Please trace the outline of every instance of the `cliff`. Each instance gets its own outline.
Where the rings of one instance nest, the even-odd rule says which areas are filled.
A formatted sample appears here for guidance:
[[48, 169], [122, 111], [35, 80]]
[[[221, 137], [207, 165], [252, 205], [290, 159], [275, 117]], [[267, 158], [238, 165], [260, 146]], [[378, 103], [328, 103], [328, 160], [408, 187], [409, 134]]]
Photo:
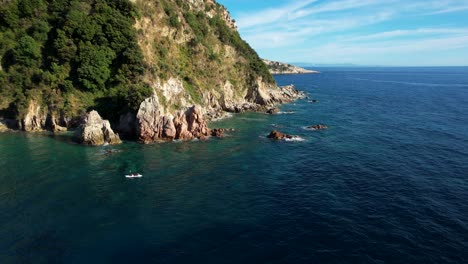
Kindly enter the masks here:
[[0, 8], [0, 118], [8, 119], [13, 128], [29, 131], [48, 129], [57, 131], [79, 125], [80, 117], [91, 110], [97, 110], [102, 117], [109, 120], [112, 126], [120, 135], [146, 142], [205, 136], [209, 134], [203, 119], [220, 116], [225, 112], [238, 112], [246, 110], [260, 110], [274, 104], [294, 100], [277, 86], [266, 66], [251, 47], [241, 39], [234, 22], [225, 8], [212, 0], [138, 0], [126, 1], [83, 0], [29, 1], [9, 0], [3, 2]]
[[321, 73], [313, 70], [309, 70], [289, 64], [280, 62], [272, 61], [264, 59], [263, 60], [264, 62], [267, 66], [271, 74], [305, 74], [309, 73], [314, 74]]

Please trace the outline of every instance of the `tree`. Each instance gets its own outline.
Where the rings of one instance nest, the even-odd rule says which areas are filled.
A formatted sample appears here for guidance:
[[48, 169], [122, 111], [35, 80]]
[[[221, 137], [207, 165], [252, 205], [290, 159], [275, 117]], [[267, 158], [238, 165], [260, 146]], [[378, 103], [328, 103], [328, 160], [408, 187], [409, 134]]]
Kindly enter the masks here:
[[79, 48], [78, 63], [79, 65], [77, 71], [78, 75], [78, 79], [84, 87], [88, 90], [93, 91], [104, 90], [106, 81], [108, 80], [111, 74], [111, 71], [110, 67], [112, 63], [113, 59], [115, 59], [116, 55], [114, 51], [108, 47], [92, 45], [90, 42], [81, 42]]

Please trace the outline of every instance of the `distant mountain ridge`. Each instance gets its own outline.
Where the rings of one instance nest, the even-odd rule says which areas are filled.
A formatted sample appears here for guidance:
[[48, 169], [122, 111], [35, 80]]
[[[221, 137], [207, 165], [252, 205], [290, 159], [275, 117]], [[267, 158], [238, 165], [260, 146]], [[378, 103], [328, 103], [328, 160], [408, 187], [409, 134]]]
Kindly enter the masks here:
[[310, 73], [311, 74], [316, 74], [321, 72], [305, 69], [291, 64], [274, 61], [263, 59], [263, 61], [267, 66], [271, 74], [306, 74]]

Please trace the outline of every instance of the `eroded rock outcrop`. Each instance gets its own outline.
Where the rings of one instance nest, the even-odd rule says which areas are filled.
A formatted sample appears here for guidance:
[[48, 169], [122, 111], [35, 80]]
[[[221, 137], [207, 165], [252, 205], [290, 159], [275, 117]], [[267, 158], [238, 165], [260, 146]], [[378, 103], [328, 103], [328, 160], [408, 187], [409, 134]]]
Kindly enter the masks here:
[[210, 135], [210, 130], [207, 125], [206, 121], [204, 120], [203, 115], [199, 107], [194, 106], [183, 112], [179, 112], [179, 113], [174, 120], [176, 131], [176, 139], [184, 140], [188, 140], [196, 138], [204, 139]]
[[43, 130], [45, 127], [46, 116], [48, 116], [44, 113], [44, 109], [42, 109], [39, 103], [32, 99], [29, 103], [28, 110], [24, 117], [21, 121], [21, 126], [22, 130], [27, 131], [25, 132], [39, 131]]
[[3, 121], [5, 120], [0, 120], [0, 132], [5, 132], [9, 130], [8, 125], [7, 127], [6, 122]]
[[210, 131], [204, 118], [200, 108], [196, 106], [192, 106], [185, 111], [178, 111], [174, 117], [172, 114], [165, 114], [159, 102], [158, 97], [155, 93], [153, 96], [145, 100], [140, 106], [136, 119], [136, 131], [139, 142], [145, 143], [149, 143], [161, 141], [170, 141], [175, 139], [186, 140], [190, 140], [196, 138], [202, 139], [210, 135]]
[[82, 119], [82, 123], [75, 132], [73, 139], [77, 142], [81, 144], [99, 146], [97, 145], [112, 144], [120, 144], [121, 141], [118, 135], [114, 133], [112, 129], [108, 120], [103, 120], [97, 111], [91, 111]]

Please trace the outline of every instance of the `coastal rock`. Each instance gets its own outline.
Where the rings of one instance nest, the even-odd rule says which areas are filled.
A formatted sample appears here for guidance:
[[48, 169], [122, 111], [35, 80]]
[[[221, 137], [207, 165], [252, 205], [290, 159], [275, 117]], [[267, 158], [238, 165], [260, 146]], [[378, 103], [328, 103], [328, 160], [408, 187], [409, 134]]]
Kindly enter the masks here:
[[156, 94], [154, 94], [141, 103], [139, 110], [136, 117], [136, 131], [139, 142], [147, 144], [150, 143], [165, 140], [173, 140], [175, 137], [175, 129], [173, 121], [171, 116], [165, 116], [161, 110], [158, 97]]
[[199, 107], [194, 106], [185, 111], [186, 112], [181, 112], [176, 116], [174, 120], [174, 124], [176, 129], [176, 139], [185, 140], [190, 140], [196, 138], [203, 139], [210, 135], [210, 130], [207, 125], [206, 121], [204, 120], [203, 116]]
[[276, 114], [280, 112], [279, 108], [275, 107], [273, 107], [267, 110], [268, 115], [269, 114]]
[[0, 120], [0, 132], [5, 132], [9, 130], [6, 124], [3, 120]]
[[84, 117], [81, 124], [75, 132], [74, 136], [74, 140], [81, 144], [89, 145], [93, 145], [116, 144], [120, 144], [121, 141], [118, 135], [114, 133], [112, 129], [108, 120], [103, 120], [97, 111], [91, 111]]
[[171, 114], [165, 115], [161, 110], [157, 95], [155, 93], [153, 96], [145, 100], [140, 106], [136, 119], [137, 128], [136, 129], [138, 141], [144, 143], [149, 143], [161, 141], [168, 141], [176, 139], [185, 140], [190, 140], [196, 138], [202, 139], [210, 135], [210, 131], [204, 118], [200, 108], [196, 106], [192, 106], [185, 111], [179, 111], [174, 118]]
[[30, 100], [27, 113], [21, 121], [21, 129], [27, 132], [40, 131], [45, 127], [46, 116], [43, 112], [43, 110], [39, 104], [39, 103], [34, 100]]
[[67, 127], [60, 126], [58, 121], [53, 115], [49, 114], [48, 113], [45, 124], [47, 128], [48, 128], [54, 133], [62, 132], [67, 131]]
[[220, 138], [224, 137], [224, 135], [225, 129], [221, 128], [215, 128], [217, 129], [212, 129], [211, 132], [211, 136]]
[[315, 130], [323, 130], [329, 128], [325, 125], [321, 124], [317, 124], [317, 125], [308, 126], [307, 128]]
[[290, 134], [285, 134], [275, 130], [272, 130], [268, 136], [267, 136], [268, 138], [277, 140], [290, 139], [297, 138], [297, 136], [289, 135]]

